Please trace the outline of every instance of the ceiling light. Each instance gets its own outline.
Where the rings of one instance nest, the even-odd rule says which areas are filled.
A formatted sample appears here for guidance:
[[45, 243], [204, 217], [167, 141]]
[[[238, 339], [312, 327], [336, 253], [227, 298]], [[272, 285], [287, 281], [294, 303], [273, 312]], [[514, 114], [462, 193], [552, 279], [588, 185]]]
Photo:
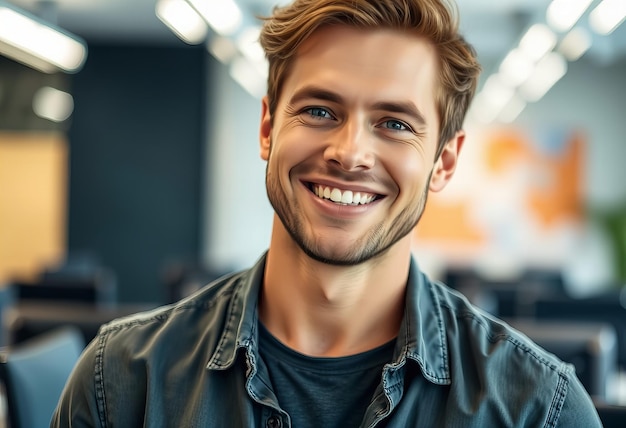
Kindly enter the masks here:
[[591, 36], [585, 28], [577, 27], [565, 36], [558, 47], [558, 51], [569, 61], [575, 61], [581, 57], [591, 46], [592, 42]]
[[498, 117], [499, 121], [505, 123], [512, 123], [526, 107], [527, 103], [518, 96], [516, 94], [507, 104], [503, 109]]
[[515, 95], [515, 90], [511, 86], [504, 82], [500, 75], [493, 73], [485, 82], [481, 90], [477, 95], [472, 105], [473, 114], [481, 123], [490, 123], [496, 119], [503, 109]]
[[590, 27], [599, 34], [603, 35], [607, 35], [614, 31], [624, 20], [626, 17], [626, 1], [622, 0], [604, 0], [592, 11], [589, 17]]
[[532, 60], [537, 61], [552, 49], [556, 44], [557, 39], [555, 34], [546, 25], [540, 24], [536, 24], [531, 26], [521, 40], [519, 46]]
[[504, 81], [499, 74], [489, 76], [483, 87], [482, 92], [486, 100], [488, 100], [491, 105], [499, 109], [504, 107], [514, 95], [514, 89]]
[[575, 25], [593, 1], [594, 0], [553, 0], [547, 9], [546, 18], [550, 26], [558, 31], [563, 32], [567, 31]]
[[39, 89], [35, 94], [33, 100], [33, 110], [37, 116], [56, 122], [62, 122], [68, 119], [72, 114], [74, 107], [73, 97], [70, 94], [51, 87], [46, 86]]
[[567, 70], [567, 63], [561, 55], [555, 52], [551, 52], [538, 62], [534, 71], [527, 81], [520, 87], [520, 91], [526, 100], [534, 102], [538, 100], [545, 95], [554, 84], [564, 76]]
[[251, 61], [262, 61], [265, 57], [264, 52], [259, 42], [259, 39], [261, 28], [257, 26], [253, 26], [245, 29], [237, 38], [237, 46], [242, 54]]
[[513, 86], [518, 86], [524, 82], [531, 74], [535, 63], [521, 49], [517, 48], [508, 53], [502, 62], [499, 68], [499, 73], [504, 81]]
[[253, 27], [249, 27], [241, 33], [237, 39], [237, 47], [244, 57], [255, 67], [259, 74], [260, 74], [266, 78], [268, 73], [268, 64], [263, 50], [259, 42], [259, 38], [261, 29], [260, 27], [255, 26]]
[[226, 36], [234, 34], [239, 28], [243, 20], [243, 16], [241, 11], [234, 0], [188, 0], [189, 4], [199, 13], [218, 35]]
[[483, 124], [489, 124], [495, 120], [500, 111], [491, 106], [488, 101], [483, 95], [483, 93], [478, 93], [474, 98], [470, 110], [470, 116], [479, 122]]
[[159, 0], [156, 6], [156, 16], [175, 33], [180, 39], [189, 44], [198, 44], [204, 41], [207, 35], [208, 31], [206, 24], [202, 18], [190, 4], [183, 0]]
[[0, 2], [0, 53], [26, 65], [47, 73], [52, 73], [60, 70], [70, 73], [80, 71], [86, 59], [87, 51], [86, 43], [82, 39], [3, 2]]
[[229, 38], [221, 36], [215, 36], [217, 37], [212, 37], [207, 45], [207, 47], [210, 53], [221, 62], [224, 64], [228, 64], [238, 55], [237, 48], [234, 42]]

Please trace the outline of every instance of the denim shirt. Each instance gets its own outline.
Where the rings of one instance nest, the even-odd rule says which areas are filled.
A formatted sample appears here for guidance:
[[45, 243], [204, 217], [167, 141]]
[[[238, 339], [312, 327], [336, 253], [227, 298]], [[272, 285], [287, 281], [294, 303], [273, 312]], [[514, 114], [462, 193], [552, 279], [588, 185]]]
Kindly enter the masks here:
[[[265, 255], [252, 269], [220, 279], [179, 303], [114, 321], [102, 327], [98, 335], [86, 348], [68, 381], [52, 420], [51, 427], [247, 427], [283, 428], [291, 426], [289, 415], [282, 410], [272, 389], [267, 371], [258, 354], [257, 305], [265, 264]], [[573, 368], [540, 348], [523, 335], [474, 307], [463, 297], [440, 284], [429, 280], [411, 260], [404, 316], [393, 359], [383, 368], [381, 382], [363, 418], [362, 427], [582, 427], [586, 428], [601, 427], [594, 405], [574, 373]]]

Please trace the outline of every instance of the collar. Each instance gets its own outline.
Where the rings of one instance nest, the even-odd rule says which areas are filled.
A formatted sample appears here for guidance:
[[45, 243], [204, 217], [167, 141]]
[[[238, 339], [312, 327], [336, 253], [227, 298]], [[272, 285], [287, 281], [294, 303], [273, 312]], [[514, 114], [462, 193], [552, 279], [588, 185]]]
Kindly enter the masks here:
[[[394, 365], [401, 367], [407, 359], [415, 361], [419, 366], [425, 378], [434, 383], [443, 385], [451, 383], [445, 323], [440, 302], [440, 297], [431, 281], [419, 269], [415, 260], [411, 258], [406, 296], [405, 313], [397, 341]], [[233, 293], [228, 306], [221, 338], [207, 366], [210, 369], [224, 370], [230, 368], [236, 359], [238, 350], [243, 348], [251, 355], [256, 356], [258, 352], [257, 313], [257, 304], [264, 274], [267, 253], [265, 253], [252, 268], [230, 278]]]
[[267, 253], [265, 253], [252, 268], [230, 278], [231, 285], [234, 290], [225, 315], [225, 323], [220, 340], [207, 366], [208, 369], [224, 370], [230, 368], [236, 359], [238, 349], [243, 348], [256, 355], [258, 351], [257, 340], [258, 336], [257, 329], [257, 305], [259, 294], [263, 280]]
[[402, 365], [406, 358], [415, 361], [419, 366], [424, 377], [433, 383], [441, 385], [446, 385], [451, 383], [449, 364], [449, 355], [446, 334], [446, 324], [442, 313], [441, 296], [438, 289], [426, 275], [420, 271], [416, 262], [412, 256], [410, 264], [406, 295], [405, 314], [399, 333], [396, 351], [395, 364]]

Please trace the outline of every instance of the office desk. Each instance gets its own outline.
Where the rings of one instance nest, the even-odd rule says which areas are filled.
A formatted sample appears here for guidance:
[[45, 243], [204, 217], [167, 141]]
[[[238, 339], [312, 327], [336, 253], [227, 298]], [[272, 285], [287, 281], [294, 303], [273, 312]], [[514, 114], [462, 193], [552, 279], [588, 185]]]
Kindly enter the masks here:
[[158, 304], [132, 304], [98, 305], [72, 302], [44, 301], [30, 301], [19, 303], [8, 309], [3, 320], [3, 325], [10, 343], [17, 343], [41, 333], [63, 325], [72, 325], [77, 327], [82, 331], [86, 343], [90, 342], [96, 335], [100, 326], [105, 323], [117, 318], [138, 312], [155, 308]]

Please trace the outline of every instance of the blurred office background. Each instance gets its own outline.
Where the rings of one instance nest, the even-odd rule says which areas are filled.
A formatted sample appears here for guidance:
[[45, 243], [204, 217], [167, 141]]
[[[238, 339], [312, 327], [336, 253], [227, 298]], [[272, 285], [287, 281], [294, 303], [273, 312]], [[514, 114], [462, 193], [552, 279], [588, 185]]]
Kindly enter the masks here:
[[[254, 16], [267, 15], [278, 0], [0, 0], [0, 263], [0, 282], [7, 293], [3, 305], [13, 308], [0, 340], [8, 346], [71, 318], [82, 327], [88, 341], [101, 321], [138, 309], [174, 301], [219, 275], [251, 265], [268, 246], [272, 211], [265, 194], [263, 161], [258, 157], [258, 124], [265, 83], [265, 63], [256, 40], [260, 22]], [[626, 367], [626, 314], [622, 290], [626, 282], [626, 41], [625, 0], [457, 0], [462, 32], [477, 50], [484, 69], [477, 96], [466, 121], [467, 138], [457, 174], [447, 189], [429, 197], [429, 206], [415, 233], [415, 254], [425, 271], [461, 290], [487, 310], [515, 322], [537, 321], [545, 312], [587, 323], [567, 345], [581, 366], [595, 367], [597, 373], [621, 373]], [[612, 385], [600, 384], [591, 373], [598, 395], [625, 402]], [[602, 344], [602, 356], [581, 356], [592, 342]], [[77, 306], [62, 306], [71, 301], [97, 305], [99, 313]], [[532, 337], [541, 342], [534, 324], [520, 324]], [[548, 305], [564, 299], [573, 304], [562, 310]], [[26, 46], [43, 35], [40, 46]], [[56, 51], [66, 44], [74, 53]], [[558, 325], [554, 335], [564, 337]], [[584, 343], [584, 352], [573, 343]]]

